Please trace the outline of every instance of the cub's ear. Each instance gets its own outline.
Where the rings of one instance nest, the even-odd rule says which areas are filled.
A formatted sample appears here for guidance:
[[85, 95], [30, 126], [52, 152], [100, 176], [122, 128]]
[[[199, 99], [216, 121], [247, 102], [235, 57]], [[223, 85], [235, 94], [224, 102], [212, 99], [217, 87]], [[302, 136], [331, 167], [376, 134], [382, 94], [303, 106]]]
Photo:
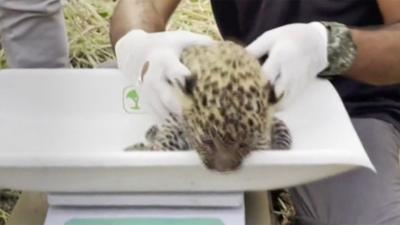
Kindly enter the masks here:
[[178, 84], [178, 85], [182, 92], [186, 95], [191, 97], [193, 96], [193, 92], [195, 87], [197, 83], [198, 78], [196, 74], [192, 74], [192, 75], [185, 77], [183, 86], [179, 81]]
[[283, 98], [284, 94], [283, 92], [280, 96], [277, 96], [276, 94], [274, 85], [269, 82], [264, 86], [264, 90], [268, 91], [269, 92], [268, 97], [268, 102], [272, 104], [276, 104]]

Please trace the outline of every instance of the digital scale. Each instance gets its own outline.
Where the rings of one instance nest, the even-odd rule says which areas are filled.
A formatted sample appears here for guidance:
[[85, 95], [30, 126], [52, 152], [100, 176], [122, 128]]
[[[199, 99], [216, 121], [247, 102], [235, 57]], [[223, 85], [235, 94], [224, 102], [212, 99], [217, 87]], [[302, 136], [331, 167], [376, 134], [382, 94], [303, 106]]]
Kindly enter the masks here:
[[181, 152], [125, 152], [124, 148], [134, 143], [143, 141], [145, 132], [154, 122], [141, 105], [143, 97], [138, 89], [131, 85], [131, 81], [116, 69], [21, 69], [19, 70], [0, 70], [0, 187], [27, 191], [47, 192], [49, 206], [44, 225], [245, 225], [245, 209], [250, 207], [244, 199], [244, 192], [260, 191], [266, 195], [268, 190], [296, 185], [335, 175], [361, 166], [374, 169], [365, 152], [337, 93], [328, 81], [316, 79], [291, 106], [277, 115], [287, 123], [293, 137], [293, 149], [286, 151], [264, 150], [252, 152], [238, 171], [226, 173], [213, 172], [206, 169], [195, 151]]

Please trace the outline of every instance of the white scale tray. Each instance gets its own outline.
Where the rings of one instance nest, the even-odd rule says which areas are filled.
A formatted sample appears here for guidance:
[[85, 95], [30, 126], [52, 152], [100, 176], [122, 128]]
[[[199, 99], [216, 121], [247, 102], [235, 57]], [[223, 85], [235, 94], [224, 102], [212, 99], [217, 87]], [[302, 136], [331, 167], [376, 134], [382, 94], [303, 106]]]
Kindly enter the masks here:
[[130, 81], [118, 71], [111, 69], [83, 70], [61, 69], [37, 69], [33, 70], [0, 70], [0, 186], [14, 189], [49, 192], [191, 192], [265, 190], [304, 183], [343, 172], [359, 166], [373, 168], [354, 130], [337, 93], [328, 81], [316, 80], [293, 105], [278, 116], [288, 123], [294, 138], [293, 149], [289, 151], [255, 151], [245, 160], [243, 168], [236, 172], [223, 174], [209, 171], [203, 166], [196, 152], [123, 152], [126, 146], [142, 140], [145, 132], [152, 123], [152, 119], [143, 111], [128, 113], [124, 110], [124, 89], [130, 85]]

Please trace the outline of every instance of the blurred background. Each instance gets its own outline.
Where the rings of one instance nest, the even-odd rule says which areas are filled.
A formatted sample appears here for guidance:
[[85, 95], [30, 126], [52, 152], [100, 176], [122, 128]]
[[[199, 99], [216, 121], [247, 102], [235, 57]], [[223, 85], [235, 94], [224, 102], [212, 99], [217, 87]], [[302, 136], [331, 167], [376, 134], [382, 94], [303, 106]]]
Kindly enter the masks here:
[[[64, 9], [69, 41], [70, 53], [70, 59], [71, 65], [75, 68], [92, 68], [101, 63], [114, 58], [109, 39], [109, 20], [112, 14], [116, 0], [67, 0]], [[186, 30], [209, 35], [216, 39], [220, 39], [220, 36], [213, 17], [209, 0], [183, 0], [172, 17], [167, 28], [169, 30]], [[0, 48], [0, 68], [7, 68], [4, 50]]]

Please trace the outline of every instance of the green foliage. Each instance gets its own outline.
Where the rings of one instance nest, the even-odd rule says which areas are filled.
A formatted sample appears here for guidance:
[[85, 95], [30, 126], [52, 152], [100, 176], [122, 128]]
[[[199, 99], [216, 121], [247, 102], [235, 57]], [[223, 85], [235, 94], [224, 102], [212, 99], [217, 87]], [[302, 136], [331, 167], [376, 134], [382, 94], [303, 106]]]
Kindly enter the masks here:
[[5, 68], [7, 68], [6, 58], [4, 49], [2, 48], [0, 48], [0, 69]]
[[4, 225], [7, 222], [9, 215], [11, 212], [15, 204], [19, 197], [20, 193], [19, 191], [12, 190], [6, 189], [2, 189], [4, 190], [0, 190], [0, 225]]
[[0, 210], [0, 224], [6, 224], [8, 220], [9, 216], [9, 214], [3, 210], [1, 208]]

